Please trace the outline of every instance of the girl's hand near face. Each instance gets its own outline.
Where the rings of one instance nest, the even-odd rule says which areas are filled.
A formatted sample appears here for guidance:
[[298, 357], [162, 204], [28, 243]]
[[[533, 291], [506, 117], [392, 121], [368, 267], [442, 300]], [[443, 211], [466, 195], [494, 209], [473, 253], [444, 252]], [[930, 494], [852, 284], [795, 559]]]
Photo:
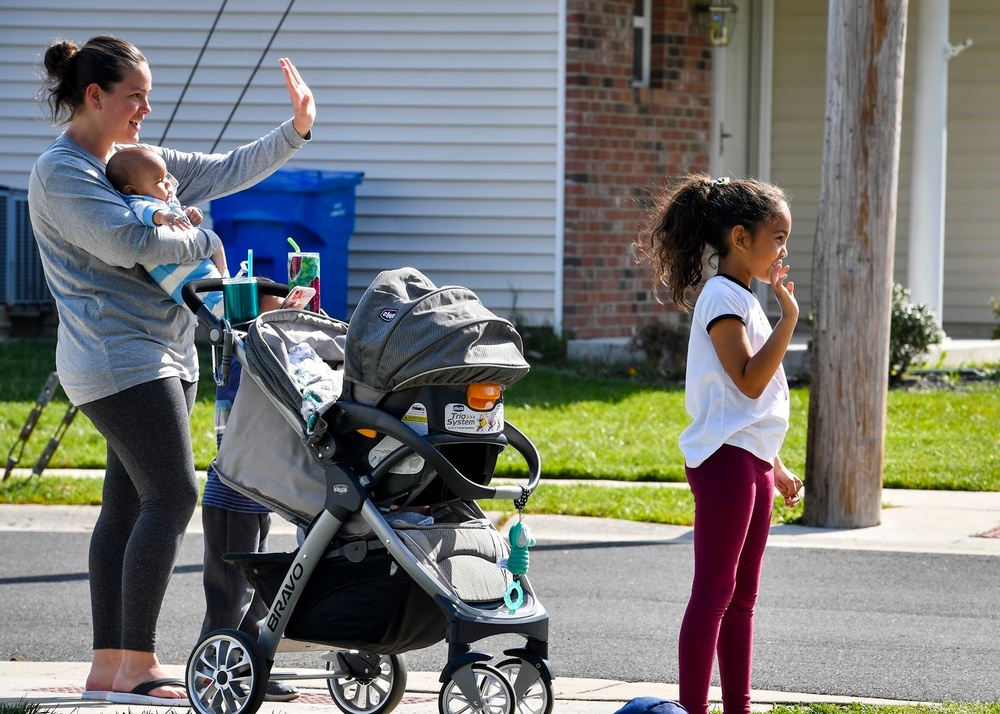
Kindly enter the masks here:
[[309, 134], [316, 118], [316, 110], [312, 92], [302, 79], [297, 70], [290, 60], [286, 58], [282, 58], [278, 61], [282, 69], [294, 112], [293, 127], [300, 136], [305, 137]]
[[797, 320], [799, 313], [799, 308], [794, 295], [794, 283], [789, 280], [786, 284], [789, 268], [780, 259], [772, 265], [770, 276], [770, 282], [773, 290], [782, 312], [782, 317], [786, 317], [792, 320]]

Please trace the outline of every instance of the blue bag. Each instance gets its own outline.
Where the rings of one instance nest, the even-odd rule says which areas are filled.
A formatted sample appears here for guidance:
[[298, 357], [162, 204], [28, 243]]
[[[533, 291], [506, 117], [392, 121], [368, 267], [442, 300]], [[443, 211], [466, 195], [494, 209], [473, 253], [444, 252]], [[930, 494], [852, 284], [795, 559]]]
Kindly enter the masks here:
[[637, 697], [629, 701], [620, 709], [614, 714], [687, 714], [687, 710], [676, 701], [664, 699], [657, 697]]

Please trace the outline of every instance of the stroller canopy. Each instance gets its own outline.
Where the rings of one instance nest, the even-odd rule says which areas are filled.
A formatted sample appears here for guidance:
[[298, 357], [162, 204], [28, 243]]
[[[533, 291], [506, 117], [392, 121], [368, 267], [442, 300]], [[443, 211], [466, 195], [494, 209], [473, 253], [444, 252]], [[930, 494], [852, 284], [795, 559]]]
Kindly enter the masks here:
[[345, 378], [381, 394], [423, 385], [459, 386], [475, 383], [494, 382], [507, 388], [525, 375], [530, 369], [523, 356], [521, 338], [511, 323], [488, 310], [471, 290], [457, 286], [438, 287], [414, 267], [381, 272], [363, 295], [350, 321], [346, 338]]

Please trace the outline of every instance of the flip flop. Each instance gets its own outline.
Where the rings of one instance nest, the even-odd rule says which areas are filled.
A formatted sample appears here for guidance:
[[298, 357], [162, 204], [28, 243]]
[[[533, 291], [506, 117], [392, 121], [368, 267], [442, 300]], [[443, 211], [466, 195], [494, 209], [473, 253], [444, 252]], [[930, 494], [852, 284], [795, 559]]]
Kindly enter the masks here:
[[109, 692], [104, 690], [84, 690], [81, 695], [81, 699], [95, 701], [103, 701], [107, 699]]
[[109, 692], [106, 698], [108, 702], [123, 704], [132, 704], [150, 706], [165, 706], [188, 707], [190, 703], [188, 697], [178, 698], [154, 697], [148, 692], [164, 686], [171, 686], [186, 688], [186, 684], [181, 680], [173, 678], [160, 678], [142, 682], [129, 692]]

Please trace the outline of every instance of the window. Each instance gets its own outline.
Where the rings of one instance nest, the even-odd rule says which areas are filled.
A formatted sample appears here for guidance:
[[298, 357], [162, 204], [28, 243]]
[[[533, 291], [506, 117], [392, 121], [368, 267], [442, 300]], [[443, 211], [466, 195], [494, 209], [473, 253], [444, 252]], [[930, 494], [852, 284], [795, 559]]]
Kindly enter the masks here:
[[634, 0], [633, 23], [633, 53], [634, 61], [633, 86], [640, 87], [648, 87], [650, 83], [651, 28], [652, 22], [651, 4], [653, 0]]

